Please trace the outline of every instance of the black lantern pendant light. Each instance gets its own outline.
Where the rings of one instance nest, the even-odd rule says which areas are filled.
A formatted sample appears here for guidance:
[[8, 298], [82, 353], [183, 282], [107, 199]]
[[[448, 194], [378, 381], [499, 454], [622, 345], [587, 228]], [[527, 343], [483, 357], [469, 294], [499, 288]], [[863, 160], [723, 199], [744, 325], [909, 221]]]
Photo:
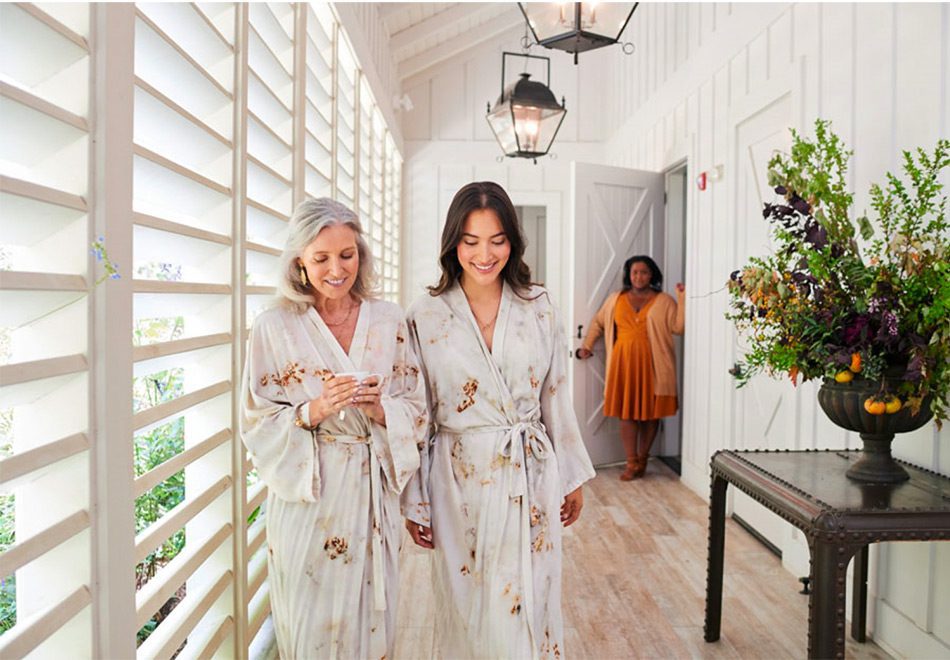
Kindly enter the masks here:
[[564, 100], [559, 104], [547, 85], [530, 79], [530, 74], [522, 73], [517, 81], [505, 88], [505, 58], [509, 56], [543, 60], [547, 62], [547, 83], [550, 84], [550, 58], [504, 51], [502, 67], [502, 92], [494, 106], [488, 105], [487, 121], [506, 156], [536, 159], [547, 154], [566, 113]]
[[575, 65], [578, 59], [578, 53], [617, 43], [639, 3], [589, 2], [526, 2], [518, 4], [537, 43], [544, 47], [563, 50], [574, 54]]

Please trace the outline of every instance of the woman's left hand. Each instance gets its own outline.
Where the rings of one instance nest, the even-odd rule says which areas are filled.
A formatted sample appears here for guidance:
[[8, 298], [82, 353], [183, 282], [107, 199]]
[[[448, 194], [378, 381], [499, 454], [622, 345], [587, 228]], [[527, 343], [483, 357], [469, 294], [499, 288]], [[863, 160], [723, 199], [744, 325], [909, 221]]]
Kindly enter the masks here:
[[567, 495], [566, 495], [560, 509], [560, 518], [564, 527], [569, 526], [578, 519], [583, 505], [583, 498], [582, 487], [579, 487]]
[[373, 421], [385, 427], [385, 412], [381, 404], [381, 397], [380, 380], [379, 376], [373, 375], [362, 381], [357, 391], [352, 400], [353, 405], [361, 410]]
[[685, 292], [685, 287], [683, 283], [677, 283], [675, 287], [676, 292], [682, 296]]

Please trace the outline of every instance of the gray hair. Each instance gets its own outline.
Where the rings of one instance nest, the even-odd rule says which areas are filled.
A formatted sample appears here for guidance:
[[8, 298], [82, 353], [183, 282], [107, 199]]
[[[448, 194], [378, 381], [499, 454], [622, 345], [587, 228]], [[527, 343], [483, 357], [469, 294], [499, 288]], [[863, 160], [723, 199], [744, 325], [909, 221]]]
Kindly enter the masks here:
[[288, 237], [280, 259], [280, 272], [277, 288], [277, 298], [279, 303], [303, 313], [313, 302], [313, 292], [309, 285], [301, 284], [298, 261], [306, 247], [312, 243], [324, 228], [344, 224], [354, 230], [359, 258], [359, 268], [351, 293], [361, 300], [375, 297], [376, 278], [373, 260], [358, 217], [349, 207], [329, 198], [322, 198], [304, 200], [296, 208], [290, 220]]

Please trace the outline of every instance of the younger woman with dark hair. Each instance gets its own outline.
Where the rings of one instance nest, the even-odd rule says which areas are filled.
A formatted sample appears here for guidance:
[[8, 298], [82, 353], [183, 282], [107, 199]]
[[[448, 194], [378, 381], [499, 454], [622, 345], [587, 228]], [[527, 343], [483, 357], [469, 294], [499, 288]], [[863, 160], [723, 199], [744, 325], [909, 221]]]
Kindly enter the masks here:
[[583, 502], [581, 484], [595, 476], [577, 425], [567, 381], [567, 344], [558, 315], [545, 289], [530, 283], [530, 270], [522, 260], [524, 242], [512, 203], [503, 189], [495, 183], [472, 183], [459, 190], [450, 207], [442, 236], [441, 280], [409, 308], [410, 330], [428, 387], [431, 426], [428, 442], [421, 447], [421, 467], [403, 494], [403, 511], [414, 542], [433, 551], [433, 585], [436, 598], [435, 658], [514, 658], [563, 657], [564, 642], [560, 603], [562, 528], [578, 519]]
[[626, 453], [626, 468], [619, 479], [627, 481], [640, 477], [645, 473], [650, 450], [657, 434], [660, 419], [677, 413], [675, 355], [672, 334], [683, 335], [685, 320], [685, 288], [681, 283], [676, 285], [678, 302], [662, 291], [663, 274], [653, 259], [645, 254], [627, 259], [623, 268], [623, 289], [609, 296], [592, 321], [581, 348], [575, 352], [579, 359], [591, 358], [594, 344], [604, 334], [607, 364], [603, 414], [619, 418], [621, 439]]

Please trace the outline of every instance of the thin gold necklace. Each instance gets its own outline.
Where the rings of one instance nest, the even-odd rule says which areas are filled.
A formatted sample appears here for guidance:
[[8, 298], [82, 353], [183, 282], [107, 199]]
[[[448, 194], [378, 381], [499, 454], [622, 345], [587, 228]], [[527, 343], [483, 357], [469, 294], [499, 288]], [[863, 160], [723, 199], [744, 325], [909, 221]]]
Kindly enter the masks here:
[[498, 309], [489, 321], [483, 324], [473, 310], [473, 315], [476, 321], [479, 325], [482, 331], [487, 331], [488, 327], [494, 323], [497, 318], [498, 314]]
[[351, 317], [354, 309], [358, 307], [358, 303], [352, 303], [347, 313], [344, 318], [340, 321], [335, 322], [331, 322], [325, 317], [321, 313], [320, 315], [326, 325], [331, 328], [338, 327], [346, 323]]

